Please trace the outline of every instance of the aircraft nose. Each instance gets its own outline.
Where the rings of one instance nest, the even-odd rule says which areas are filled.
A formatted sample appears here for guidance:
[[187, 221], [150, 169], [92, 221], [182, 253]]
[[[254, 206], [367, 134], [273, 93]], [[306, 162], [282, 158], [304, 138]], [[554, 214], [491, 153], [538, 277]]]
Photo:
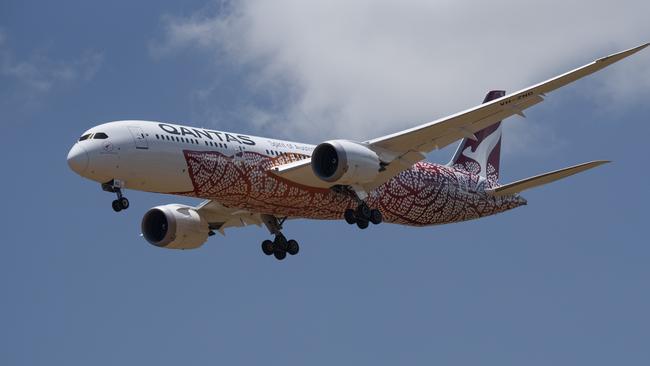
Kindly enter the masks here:
[[70, 169], [77, 173], [81, 175], [86, 169], [88, 165], [89, 160], [87, 151], [77, 143], [70, 150], [67, 156], [67, 161]]

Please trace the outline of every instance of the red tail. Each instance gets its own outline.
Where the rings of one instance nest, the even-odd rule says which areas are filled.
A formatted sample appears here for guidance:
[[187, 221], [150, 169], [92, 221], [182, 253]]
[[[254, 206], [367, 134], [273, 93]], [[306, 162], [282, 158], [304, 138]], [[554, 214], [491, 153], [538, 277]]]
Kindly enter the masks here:
[[[464, 138], [458, 147], [450, 164], [457, 169], [462, 169], [474, 174], [484, 177], [492, 184], [497, 184], [499, 177], [500, 149], [501, 144], [501, 121], [485, 128], [475, 133], [476, 140], [468, 138]], [[505, 91], [497, 90], [488, 92], [483, 103], [505, 96]]]

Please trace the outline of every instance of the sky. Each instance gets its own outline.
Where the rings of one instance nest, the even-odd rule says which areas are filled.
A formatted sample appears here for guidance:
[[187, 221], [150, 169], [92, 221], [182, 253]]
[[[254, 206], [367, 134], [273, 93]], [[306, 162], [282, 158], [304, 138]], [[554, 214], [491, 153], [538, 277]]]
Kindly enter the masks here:
[[[548, 95], [547, 101], [505, 122], [501, 170], [504, 183], [597, 158], [614, 163], [523, 194], [529, 205], [482, 220], [419, 229], [382, 223], [363, 231], [342, 222], [297, 220], [285, 224], [285, 235], [301, 242], [301, 253], [282, 262], [262, 255], [259, 243], [270, 236], [263, 227], [233, 229], [212, 238], [198, 251], [173, 251], [150, 246], [138, 235], [141, 216], [152, 206], [170, 203], [197, 204], [199, 200], [127, 190], [131, 208], [116, 215], [109, 206], [114, 197], [67, 169], [66, 153], [82, 132], [95, 124], [122, 119], [154, 120], [315, 143], [332, 138], [369, 139], [439, 118], [479, 103], [488, 89], [516, 90], [615, 52], [650, 41], [650, 4], [646, 1], [550, 1], [530, 3], [496, 0], [479, 5], [468, 1], [241, 1], [53, 1], [0, 1], [0, 116], [4, 203], [0, 221], [3, 237], [0, 258], [0, 365], [230, 364], [303, 365], [359, 364], [532, 365], [644, 365], [649, 363], [650, 253], [647, 237], [650, 176], [646, 146], [650, 128], [650, 51], [644, 51], [605, 70]], [[447, 162], [454, 146], [429, 155], [431, 161]]]

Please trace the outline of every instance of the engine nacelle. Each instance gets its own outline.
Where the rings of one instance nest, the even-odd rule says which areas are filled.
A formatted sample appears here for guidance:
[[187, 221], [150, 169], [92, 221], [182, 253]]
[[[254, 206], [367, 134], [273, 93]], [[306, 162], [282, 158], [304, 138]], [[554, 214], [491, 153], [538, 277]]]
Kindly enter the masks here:
[[321, 180], [335, 184], [350, 185], [367, 183], [373, 181], [377, 176], [381, 168], [380, 160], [377, 154], [362, 144], [356, 142], [344, 140], [331, 140], [319, 144], [314, 150], [311, 157], [311, 163], [313, 171]]
[[141, 227], [142, 233], [145, 239], [151, 244], [160, 247], [172, 249], [192, 249], [197, 248], [207, 241], [209, 234], [209, 225], [205, 220], [193, 207], [177, 204], [169, 204], [155, 207], [146, 212], [142, 220]]

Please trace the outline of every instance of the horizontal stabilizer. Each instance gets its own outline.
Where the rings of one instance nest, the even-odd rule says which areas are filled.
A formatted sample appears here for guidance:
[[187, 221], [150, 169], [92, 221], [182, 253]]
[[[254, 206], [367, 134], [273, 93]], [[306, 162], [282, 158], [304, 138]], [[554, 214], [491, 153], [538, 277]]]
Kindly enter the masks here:
[[608, 161], [599, 160], [585, 163], [532, 177], [494, 188], [486, 190], [489, 195], [496, 196], [501, 196], [512, 195], [528, 189], [547, 184], [563, 178], [567, 177], [610, 162]]

